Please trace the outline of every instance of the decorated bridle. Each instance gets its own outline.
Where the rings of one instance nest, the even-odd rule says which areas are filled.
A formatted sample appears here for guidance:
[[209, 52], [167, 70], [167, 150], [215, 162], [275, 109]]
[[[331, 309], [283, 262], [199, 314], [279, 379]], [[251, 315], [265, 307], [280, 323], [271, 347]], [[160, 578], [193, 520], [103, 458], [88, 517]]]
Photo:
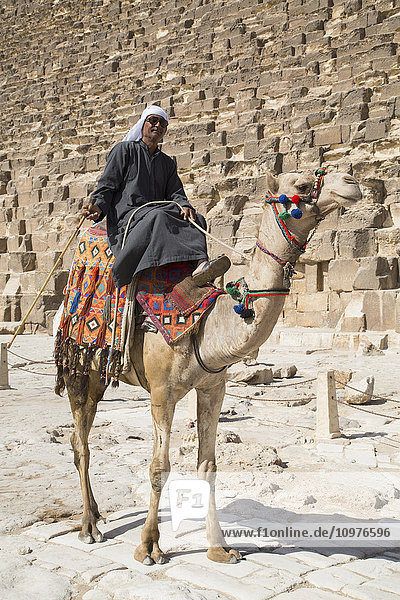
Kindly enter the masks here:
[[[290, 197], [283, 194], [278, 197], [266, 196], [264, 201], [272, 206], [275, 218], [283, 235], [291, 247], [299, 253], [305, 252], [306, 246], [313, 234], [312, 233], [304, 244], [300, 244], [289, 231], [285, 223], [290, 217], [300, 219], [303, 213], [299, 207], [299, 203], [314, 204], [317, 210], [317, 223], [321, 220], [317, 204], [323, 183], [323, 178], [326, 172], [324, 168], [318, 168], [315, 173], [315, 179], [310, 194], [303, 196], [294, 195]], [[226, 291], [238, 304], [234, 305], [234, 311], [244, 319], [254, 317], [253, 301], [258, 298], [272, 296], [287, 296], [290, 292], [291, 277], [294, 273], [294, 266], [295, 262], [291, 263], [280, 258], [267, 249], [257, 240], [256, 245], [260, 250], [270, 256], [283, 267], [284, 276], [283, 281], [285, 288], [280, 290], [250, 290], [244, 277], [226, 285]], [[203, 361], [200, 354], [197, 337], [193, 334], [191, 337], [196, 359], [203, 370], [209, 373], [216, 374], [225, 370], [226, 366], [216, 369], [209, 368]], [[288, 212], [288, 203], [293, 203], [297, 207]], [[285, 209], [280, 211], [277, 206], [280, 204]]]
[[[309, 237], [303, 245], [290, 232], [285, 222], [290, 218], [300, 219], [303, 215], [302, 211], [299, 207], [300, 203], [313, 204], [317, 210], [317, 223], [321, 220], [317, 203], [319, 198], [323, 182], [323, 178], [326, 172], [325, 168], [318, 168], [315, 173], [315, 179], [310, 193], [304, 196], [294, 195], [291, 198], [284, 194], [278, 197], [270, 196], [265, 196], [265, 202], [271, 206], [277, 223], [285, 239], [292, 248], [300, 254], [305, 252], [306, 247], [314, 232]], [[260, 250], [271, 257], [283, 267], [284, 278], [283, 279], [284, 289], [280, 290], [250, 290], [247, 285], [243, 277], [235, 282], [227, 283], [226, 290], [239, 304], [234, 306], [234, 310], [243, 318], [249, 318], [254, 316], [254, 311], [251, 307], [254, 300], [261, 297], [274, 296], [286, 296], [290, 293], [291, 278], [295, 272], [294, 268], [295, 262], [291, 262], [281, 259], [266, 248], [257, 240], [256, 245]], [[289, 212], [289, 204], [293, 204], [296, 206]]]
[[[325, 168], [318, 168], [315, 173], [315, 179], [310, 193], [305, 196], [293, 195], [291, 198], [284, 194], [278, 197], [268, 196], [265, 197], [265, 202], [272, 206], [275, 218], [280, 229], [286, 240], [293, 249], [301, 253], [305, 252], [308, 240], [304, 244], [300, 244], [289, 231], [285, 223], [290, 217], [297, 219], [301, 219], [303, 215], [302, 211], [299, 207], [300, 202], [307, 204], [314, 204], [319, 213], [317, 202], [319, 198], [323, 182], [323, 178], [326, 172]], [[291, 203], [297, 206], [289, 212], [287, 207]], [[283, 209], [280, 211], [278, 207], [279, 203]], [[320, 220], [317, 216], [317, 221]]]

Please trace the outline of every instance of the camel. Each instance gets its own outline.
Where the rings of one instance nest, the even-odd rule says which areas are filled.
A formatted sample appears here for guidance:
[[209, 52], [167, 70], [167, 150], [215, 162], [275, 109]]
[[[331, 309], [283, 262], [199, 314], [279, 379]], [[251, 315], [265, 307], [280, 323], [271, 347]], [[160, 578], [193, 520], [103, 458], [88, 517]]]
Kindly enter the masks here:
[[[161, 335], [136, 329], [134, 342], [130, 346], [130, 355], [142, 387], [150, 392], [154, 443], [150, 471], [151, 488], [149, 510], [142, 531], [140, 544], [134, 552], [134, 559], [146, 565], [166, 563], [166, 557], [159, 547], [158, 508], [166, 473], [170, 472], [169, 451], [171, 427], [176, 403], [194, 388], [197, 393], [198, 477], [209, 482], [211, 491], [206, 526], [208, 544], [207, 557], [213, 561], [225, 563], [235, 563], [241, 558], [238, 551], [227, 546], [217, 516], [214, 493], [216, 472], [215, 447], [218, 421], [225, 392], [225, 375], [226, 367], [257, 351], [270, 335], [283, 308], [285, 295], [271, 295], [254, 300], [253, 317], [243, 318], [233, 310], [235, 303], [230, 295], [220, 295], [201, 321], [198, 331], [191, 336], [183, 336], [173, 346], [168, 346]], [[97, 370], [91, 369], [86, 392], [82, 391], [78, 375], [74, 381], [69, 375], [64, 377], [74, 419], [74, 429], [71, 439], [74, 455], [74, 462], [79, 473], [83, 500], [82, 526], [78, 538], [85, 543], [100, 542], [104, 538], [97, 526], [100, 515], [89, 481], [89, 454], [88, 435], [96, 413], [96, 408], [106, 389]], [[284, 286], [284, 267], [266, 252], [266, 248], [282, 261], [294, 264], [300, 253], [283, 235], [271, 206], [264, 202], [258, 237], [259, 243], [255, 248], [248, 268], [244, 268], [243, 274], [250, 290], [282, 290]], [[350, 206], [361, 198], [360, 187], [351, 175], [336, 172], [326, 174], [317, 200], [299, 203], [304, 216], [299, 219], [289, 218], [285, 222], [290, 233], [301, 246], [320, 220], [336, 208]], [[267, 175], [270, 193], [276, 197], [283, 193], [290, 197], [295, 194], [303, 197], [310, 192], [313, 180], [311, 176], [290, 173], [277, 176]], [[128, 373], [121, 377], [122, 381], [136, 385], [138, 380]]]

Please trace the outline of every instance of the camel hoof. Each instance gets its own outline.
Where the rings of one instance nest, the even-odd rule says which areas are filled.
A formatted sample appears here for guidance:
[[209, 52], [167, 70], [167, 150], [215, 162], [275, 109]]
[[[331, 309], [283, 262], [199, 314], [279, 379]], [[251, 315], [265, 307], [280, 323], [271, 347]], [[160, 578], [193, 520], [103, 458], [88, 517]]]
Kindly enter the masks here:
[[147, 566], [150, 566], [154, 564], [154, 563], [153, 559], [149, 556], [147, 556], [143, 559], [142, 564], [143, 564]]
[[230, 548], [229, 549], [229, 553], [232, 557], [236, 559], [236, 560], [230, 562], [236, 563], [240, 561], [242, 558], [241, 554], [237, 550]]
[[94, 543], [94, 540], [91, 534], [84, 532], [81, 531], [78, 535], [78, 539], [83, 543], [88, 544]]
[[92, 534], [93, 538], [93, 539], [96, 543], [100, 543], [104, 541], [104, 535], [98, 530]]
[[207, 558], [215, 562], [235, 564], [239, 561], [241, 557], [239, 552], [233, 549], [229, 548], [225, 549], [221, 547], [213, 547], [208, 549], [207, 554]]
[[232, 554], [231, 554], [229, 562], [231, 564], [235, 564], [239, 562], [236, 556]]
[[167, 563], [167, 559], [164, 555], [160, 555], [158, 559], [157, 558], [156, 563], [160, 565], [165, 564]]

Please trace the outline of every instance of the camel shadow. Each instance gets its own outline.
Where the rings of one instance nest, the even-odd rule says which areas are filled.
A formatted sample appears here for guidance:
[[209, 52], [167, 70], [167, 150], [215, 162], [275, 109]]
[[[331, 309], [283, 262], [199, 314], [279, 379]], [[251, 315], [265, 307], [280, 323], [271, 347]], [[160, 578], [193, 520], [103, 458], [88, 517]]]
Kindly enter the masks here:
[[[284, 553], [308, 550], [320, 553], [327, 556], [339, 553], [355, 554], [360, 553], [366, 555], [383, 553], [400, 547], [400, 520], [392, 518], [378, 519], [367, 519], [352, 517], [339, 513], [298, 513], [290, 510], [271, 507], [254, 500], [242, 499], [233, 502], [217, 512], [221, 523], [229, 519], [229, 526], [222, 529], [234, 535], [226, 541], [235, 545], [235, 539], [240, 539], [241, 535], [257, 541], [263, 537], [267, 538], [264, 546], [258, 544], [258, 551], [267, 552]], [[288, 547], [272, 548], [275, 543], [287, 545]], [[244, 532], [248, 527], [253, 533], [247, 536]], [[307, 537], [301, 536], [297, 532], [307, 532]], [[254, 545], [251, 543], [251, 552], [254, 552]]]
[[[133, 530], [140, 528], [144, 525], [146, 518], [147, 514], [147, 510], [138, 510], [138, 511], [129, 513], [122, 515], [117, 518], [110, 521], [108, 523], [116, 524], [117, 526], [105, 532], [105, 539], [114, 539]], [[134, 519], [118, 526], [117, 523], [122, 520], [124, 521], [128, 519]], [[165, 513], [168, 509], [164, 508], [160, 508], [158, 513]]]
[[[300, 552], [306, 552], [327, 556], [343, 554], [358, 558], [385, 554], [384, 560], [398, 561], [399, 553], [400, 539], [395, 539], [400, 531], [400, 521], [393, 518], [379, 519], [365, 519], [352, 517], [339, 513], [299, 513], [285, 509], [271, 507], [250, 499], [239, 499], [216, 511], [228, 545], [238, 549], [244, 560], [248, 556], [260, 553], [278, 555], [295, 555]], [[186, 522], [187, 528], [179, 526], [177, 533], [170, 532], [169, 528], [172, 523], [170, 508], [160, 508], [161, 521], [168, 530], [168, 538], [175, 537], [177, 545], [182, 542], [186, 545], [190, 544], [194, 535], [198, 540], [198, 533], [205, 533], [205, 520], [192, 518]], [[140, 510], [119, 517], [116, 521], [129, 519], [129, 521], [108, 531], [106, 535], [106, 539], [114, 539], [130, 531], [143, 526], [148, 511]], [[190, 548], [168, 551], [169, 558], [206, 554], [208, 546], [201, 539]], [[397, 551], [392, 557], [386, 554], [391, 551]], [[333, 539], [328, 539], [333, 530]], [[311, 536], [305, 538], [305, 531]], [[296, 532], [302, 532], [302, 536], [298, 536]], [[379, 536], [372, 538], [369, 534]]]

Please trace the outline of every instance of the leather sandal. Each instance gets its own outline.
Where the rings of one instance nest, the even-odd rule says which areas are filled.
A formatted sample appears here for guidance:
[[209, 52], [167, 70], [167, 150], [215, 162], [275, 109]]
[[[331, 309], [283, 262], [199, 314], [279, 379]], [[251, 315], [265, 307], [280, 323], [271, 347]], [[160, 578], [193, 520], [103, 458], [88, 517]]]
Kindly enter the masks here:
[[224, 274], [231, 266], [231, 261], [226, 255], [222, 255], [217, 258], [211, 261], [207, 261], [200, 272], [192, 276], [193, 281], [197, 286], [201, 287], [208, 283], [212, 282], [215, 278]]

